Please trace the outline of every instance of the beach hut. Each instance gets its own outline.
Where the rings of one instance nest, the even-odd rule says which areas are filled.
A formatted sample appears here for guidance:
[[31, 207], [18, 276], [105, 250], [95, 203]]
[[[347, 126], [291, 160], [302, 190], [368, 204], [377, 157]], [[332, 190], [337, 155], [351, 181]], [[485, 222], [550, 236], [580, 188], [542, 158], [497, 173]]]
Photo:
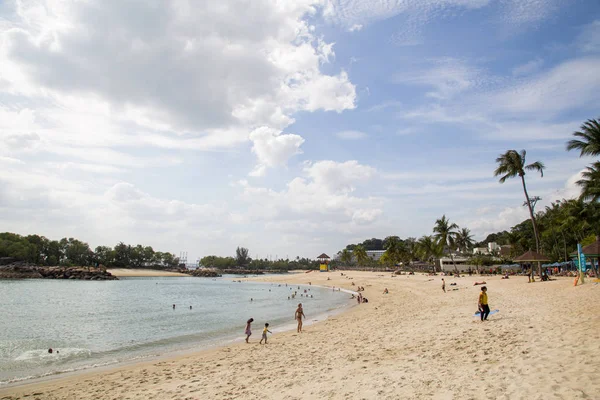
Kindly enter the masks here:
[[[520, 264], [525, 264], [538, 263], [538, 266], [542, 262], [549, 262], [550, 260], [545, 256], [541, 254], [531, 250], [530, 250], [520, 256], [513, 259]], [[531, 272], [530, 279], [534, 276], [533, 270], [533, 264], [531, 267]]]
[[[598, 276], [598, 261], [600, 257], [600, 238], [596, 236], [596, 241], [593, 243], [583, 247], [582, 251], [586, 259], [590, 260], [591, 266], [594, 271], [595, 275]], [[573, 251], [570, 255], [572, 259], [577, 259], [578, 257], [577, 251]]]
[[320, 270], [321, 272], [325, 272], [329, 271], [329, 263], [330, 257], [324, 253], [321, 254], [321, 255], [317, 257], [320, 263]]

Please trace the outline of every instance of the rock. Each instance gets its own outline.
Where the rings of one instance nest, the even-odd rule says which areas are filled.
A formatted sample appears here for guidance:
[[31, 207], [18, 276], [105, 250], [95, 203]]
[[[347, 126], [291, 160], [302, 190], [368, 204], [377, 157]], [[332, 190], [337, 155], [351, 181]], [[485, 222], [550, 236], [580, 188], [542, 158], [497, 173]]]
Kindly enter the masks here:
[[39, 266], [23, 262], [17, 261], [6, 265], [0, 266], [0, 279], [58, 279], [81, 280], [116, 280], [119, 279], [108, 272], [104, 270], [92, 268], [70, 267], [53, 267]]
[[199, 277], [221, 277], [221, 273], [220, 275], [216, 270], [208, 269], [197, 269], [195, 270], [187, 271], [183, 272], [186, 273], [192, 276]]

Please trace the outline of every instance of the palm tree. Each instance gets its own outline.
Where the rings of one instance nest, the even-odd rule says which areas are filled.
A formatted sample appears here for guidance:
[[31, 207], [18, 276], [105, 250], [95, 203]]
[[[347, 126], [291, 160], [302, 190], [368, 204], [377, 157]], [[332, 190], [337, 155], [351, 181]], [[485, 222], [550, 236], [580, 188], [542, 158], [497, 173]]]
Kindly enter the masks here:
[[435, 238], [443, 247], [448, 249], [455, 271], [458, 271], [453, 257], [453, 248], [456, 244], [457, 230], [459, 228], [457, 224], [451, 223], [443, 214], [443, 217], [437, 220], [433, 229], [433, 231], [435, 234]]
[[[500, 155], [496, 160], [498, 166], [494, 172], [494, 176], [501, 176], [499, 181], [502, 185], [507, 179], [518, 176], [521, 178], [523, 189], [530, 215], [533, 227], [536, 245], [536, 250], [539, 254], [540, 248], [540, 244], [538, 231], [533, 210], [530, 199], [528, 194], [524, 176], [525, 176], [525, 171], [539, 171], [543, 178], [543, 174], [544, 164], [539, 161], [526, 165], [525, 163], [526, 157], [526, 151], [522, 150], [520, 153], [515, 150], [509, 150], [505, 153]], [[541, 263], [538, 262], [538, 272], [541, 278]], [[532, 277], [533, 275], [533, 268], [532, 270]]]
[[389, 236], [384, 239], [384, 246], [386, 250], [384, 254], [385, 256], [385, 262], [395, 265], [400, 261], [402, 255], [403, 249], [402, 243], [398, 236]]
[[581, 139], [573, 139], [567, 142], [567, 151], [576, 150], [580, 150], [580, 157], [591, 155], [593, 156], [600, 155], [600, 121], [593, 119], [588, 119], [581, 127], [581, 131], [577, 131], [573, 133], [573, 136]]
[[[433, 261], [435, 265], [435, 259], [439, 258], [443, 253], [443, 246], [439, 242], [435, 240], [433, 236], [422, 236], [416, 243], [417, 251], [422, 260], [425, 260], [429, 262]], [[434, 269], [435, 272], [435, 266]]]
[[356, 260], [358, 265], [364, 265], [368, 262], [369, 258], [364, 247], [361, 245], [357, 245], [353, 250], [353, 256], [354, 256]]
[[594, 203], [600, 200], [600, 162], [595, 162], [590, 166], [586, 167], [586, 170], [582, 174], [582, 178], [576, 182], [582, 189], [580, 197], [581, 200], [593, 202]]
[[350, 265], [352, 260], [352, 253], [347, 249], [343, 249], [341, 252], [340, 257], [340, 261], [346, 266]]
[[456, 243], [462, 252], [465, 252], [469, 250], [473, 247], [474, 243], [473, 238], [468, 228], [462, 228], [461, 230], [457, 232], [456, 239]]

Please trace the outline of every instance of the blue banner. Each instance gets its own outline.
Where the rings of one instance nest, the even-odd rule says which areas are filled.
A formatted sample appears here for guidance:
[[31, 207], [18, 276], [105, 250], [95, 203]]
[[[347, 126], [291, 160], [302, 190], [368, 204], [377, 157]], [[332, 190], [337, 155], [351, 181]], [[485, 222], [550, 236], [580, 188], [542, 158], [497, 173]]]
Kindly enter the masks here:
[[585, 273], [587, 269], [586, 259], [585, 255], [582, 250], [582, 246], [579, 244], [578, 243], [577, 247], [579, 258], [579, 269], [580, 271]]

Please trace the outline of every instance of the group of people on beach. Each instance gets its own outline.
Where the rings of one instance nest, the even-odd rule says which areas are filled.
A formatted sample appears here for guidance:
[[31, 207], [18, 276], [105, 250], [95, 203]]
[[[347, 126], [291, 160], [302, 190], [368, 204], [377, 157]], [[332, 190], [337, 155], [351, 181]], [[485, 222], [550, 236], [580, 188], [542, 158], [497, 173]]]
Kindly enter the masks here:
[[[297, 322], [297, 332], [300, 333], [302, 332], [303, 321], [306, 317], [303, 311], [302, 303], [299, 303], [297, 308], [295, 312], [294, 318]], [[248, 319], [246, 325], [245, 330], [246, 340], [245, 338], [246, 343], [249, 343], [249, 339], [252, 334], [251, 325], [254, 321], [254, 318]], [[266, 345], [267, 343], [267, 333], [272, 333], [268, 328], [270, 324], [266, 322], [262, 333], [262, 337], [259, 343], [262, 344], [263, 339]]]
[[[249, 339], [252, 333], [251, 330], [251, 325], [254, 321], [254, 319], [250, 318], [247, 322], [245, 330], [245, 334], [247, 335], [245, 340], [247, 344], [248, 342], [249, 344]], [[262, 333], [262, 337], [259, 343], [262, 344], [263, 339], [267, 345], [267, 333], [273, 333], [267, 328], [269, 327], [269, 323], [265, 323], [264, 328]]]

